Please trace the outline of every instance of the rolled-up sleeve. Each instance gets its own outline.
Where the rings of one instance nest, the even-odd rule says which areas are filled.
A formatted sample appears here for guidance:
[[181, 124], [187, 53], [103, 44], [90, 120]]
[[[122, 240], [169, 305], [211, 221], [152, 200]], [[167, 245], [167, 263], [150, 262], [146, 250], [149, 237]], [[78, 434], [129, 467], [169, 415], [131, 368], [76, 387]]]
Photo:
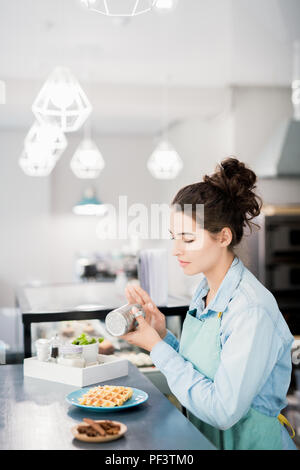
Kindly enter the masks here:
[[167, 329], [167, 334], [164, 339], [164, 343], [165, 342], [169, 345], [176, 351], [178, 352], [179, 350], [179, 342], [175, 335], [168, 330]]
[[213, 426], [224, 430], [229, 428], [241, 419], [248, 411], [254, 398], [262, 387], [267, 379], [275, 364], [282, 345], [281, 340], [276, 331], [273, 322], [266, 311], [261, 307], [254, 307], [235, 316], [234, 323], [231, 333], [226, 340], [221, 350], [220, 363], [213, 381], [194, 368], [192, 363], [186, 360], [168, 344], [164, 340], [158, 343], [151, 352], [152, 361], [161, 371], [165, 376], [171, 391], [176, 396], [180, 403], [200, 419]]

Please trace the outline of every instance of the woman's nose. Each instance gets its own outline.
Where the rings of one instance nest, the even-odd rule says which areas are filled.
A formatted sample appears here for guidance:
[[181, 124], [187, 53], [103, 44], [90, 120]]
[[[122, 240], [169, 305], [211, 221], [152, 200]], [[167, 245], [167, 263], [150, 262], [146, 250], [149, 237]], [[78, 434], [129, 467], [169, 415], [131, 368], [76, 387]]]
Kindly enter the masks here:
[[172, 253], [173, 256], [178, 256], [183, 254], [184, 252], [184, 250], [182, 246], [182, 241], [180, 240], [176, 240], [176, 238], [173, 242], [173, 246]]

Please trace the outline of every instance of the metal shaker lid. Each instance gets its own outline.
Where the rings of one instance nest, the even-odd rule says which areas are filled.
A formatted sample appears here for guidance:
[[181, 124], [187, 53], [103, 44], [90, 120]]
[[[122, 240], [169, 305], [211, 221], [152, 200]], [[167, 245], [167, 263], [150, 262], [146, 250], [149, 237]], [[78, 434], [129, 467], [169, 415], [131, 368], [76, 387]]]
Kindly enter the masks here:
[[105, 325], [108, 332], [110, 334], [113, 336], [121, 336], [125, 334], [126, 332], [127, 326], [127, 322], [123, 315], [118, 312], [114, 311], [109, 313], [108, 314], [105, 319]]

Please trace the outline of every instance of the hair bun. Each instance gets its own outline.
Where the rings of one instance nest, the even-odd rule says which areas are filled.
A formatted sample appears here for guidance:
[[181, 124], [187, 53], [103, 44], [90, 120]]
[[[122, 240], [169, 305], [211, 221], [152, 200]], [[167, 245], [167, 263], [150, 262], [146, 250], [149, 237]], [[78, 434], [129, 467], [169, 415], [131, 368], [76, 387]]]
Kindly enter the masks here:
[[224, 196], [228, 198], [228, 202], [230, 202], [242, 216], [245, 222], [249, 225], [249, 221], [260, 214], [262, 204], [262, 200], [254, 191], [257, 178], [255, 173], [242, 162], [235, 158], [230, 157], [224, 160], [218, 165], [214, 174], [213, 175], [204, 177], [204, 182], [208, 184]]
[[245, 192], [251, 191], [255, 188], [256, 178], [256, 174], [250, 169], [246, 168], [245, 164], [234, 158], [227, 158], [218, 165], [215, 172], [212, 176], [205, 176], [203, 180], [225, 193], [235, 201], [239, 198], [244, 196]]
[[228, 158], [221, 162], [220, 167], [220, 173], [224, 172], [225, 178], [229, 187], [230, 191], [232, 195], [238, 196], [243, 193], [243, 191], [250, 191], [254, 189], [257, 178], [255, 173], [251, 169], [247, 168], [244, 163], [234, 158]]

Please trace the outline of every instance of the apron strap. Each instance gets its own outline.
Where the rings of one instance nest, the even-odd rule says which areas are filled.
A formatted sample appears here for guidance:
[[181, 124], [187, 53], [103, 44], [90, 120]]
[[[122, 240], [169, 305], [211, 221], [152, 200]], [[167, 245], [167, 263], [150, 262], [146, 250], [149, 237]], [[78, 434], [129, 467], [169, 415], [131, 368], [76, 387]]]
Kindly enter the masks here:
[[295, 432], [292, 426], [285, 416], [281, 414], [280, 413], [277, 417], [282, 426], [286, 425], [291, 431], [290, 436], [293, 439], [295, 436]]

